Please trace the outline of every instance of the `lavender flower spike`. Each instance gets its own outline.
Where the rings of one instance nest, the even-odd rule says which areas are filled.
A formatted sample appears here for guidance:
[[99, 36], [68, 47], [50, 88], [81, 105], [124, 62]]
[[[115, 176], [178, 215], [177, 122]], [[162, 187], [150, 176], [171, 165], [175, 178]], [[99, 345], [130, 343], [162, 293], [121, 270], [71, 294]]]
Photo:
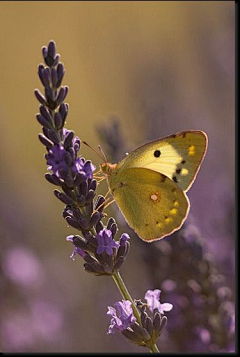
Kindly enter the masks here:
[[110, 306], [109, 305], [107, 314], [112, 316], [112, 317], [108, 332], [107, 334], [113, 334], [117, 331], [121, 331], [125, 330], [133, 324], [136, 320], [135, 316], [133, 314], [132, 305], [131, 307], [131, 302], [127, 300], [122, 300], [122, 302], [117, 302], [113, 305], [117, 308], [116, 309]]
[[173, 305], [169, 303], [165, 303], [161, 304], [159, 300], [160, 296], [161, 290], [157, 289], [153, 290], [148, 290], [145, 295], [145, 300], [146, 300], [150, 310], [152, 312], [153, 312], [155, 308], [156, 310], [157, 308], [160, 313], [160, 314], [164, 314], [165, 311], [169, 311], [172, 310], [173, 306]]

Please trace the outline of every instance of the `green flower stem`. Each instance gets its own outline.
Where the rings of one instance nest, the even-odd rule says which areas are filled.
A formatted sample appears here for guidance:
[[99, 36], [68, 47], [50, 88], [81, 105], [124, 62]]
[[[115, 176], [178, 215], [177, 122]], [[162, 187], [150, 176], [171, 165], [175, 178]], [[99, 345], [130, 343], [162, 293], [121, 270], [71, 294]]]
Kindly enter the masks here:
[[[136, 318], [139, 325], [143, 325], [141, 323], [141, 319], [140, 314], [134, 302], [125, 285], [119, 272], [117, 272], [112, 275], [112, 276], [121, 294], [125, 300], [129, 300], [131, 302], [134, 315]], [[150, 351], [153, 353], [158, 353], [160, 352], [156, 344], [154, 344], [150, 347]]]
[[160, 352], [156, 344], [155, 344], [151, 347], [150, 351], [153, 353], [160, 353]]
[[136, 318], [138, 323], [141, 325], [141, 321], [140, 314], [136, 307], [133, 300], [126, 287], [121, 277], [119, 272], [117, 272], [113, 275], [112, 276], [121, 294], [125, 300], [129, 300], [131, 302], [134, 315]]

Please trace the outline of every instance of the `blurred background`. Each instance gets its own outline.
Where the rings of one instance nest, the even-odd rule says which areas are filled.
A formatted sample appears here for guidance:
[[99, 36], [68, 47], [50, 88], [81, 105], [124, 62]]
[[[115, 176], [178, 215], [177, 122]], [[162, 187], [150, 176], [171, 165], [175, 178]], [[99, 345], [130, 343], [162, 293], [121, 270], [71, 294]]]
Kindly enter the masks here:
[[[0, 349], [6, 352], [147, 352], [129, 342], [121, 335], [106, 335], [110, 319], [106, 314], [108, 306], [121, 299], [118, 291], [111, 278], [91, 276], [84, 271], [82, 258], [71, 261], [72, 245], [65, 240], [65, 236], [76, 233], [61, 217], [63, 206], [53, 195], [53, 187], [44, 178], [46, 167], [44, 156], [45, 150], [36, 135], [42, 130], [35, 117], [39, 107], [33, 92], [35, 88], [42, 89], [37, 73], [38, 64], [42, 62], [41, 47], [54, 39], [66, 69], [63, 84], [70, 86], [66, 102], [71, 106], [66, 126], [95, 148], [100, 143], [111, 160], [121, 160], [125, 153], [150, 140], [188, 129], [205, 130], [209, 138], [208, 151], [195, 183], [189, 192], [191, 211], [182, 231], [155, 243], [146, 244], [135, 236], [122, 220], [115, 205], [108, 212], [118, 218], [120, 232], [127, 231], [131, 236], [131, 251], [121, 271], [126, 284], [133, 297], [143, 299], [147, 289], [162, 289], [161, 300], [175, 305], [173, 311], [168, 313], [168, 325], [158, 344], [161, 352], [209, 352], [234, 351], [234, 290], [235, 162], [235, 3], [230, 1], [200, 2], [137, 2], [90, 2], [14, 2], [2, 1], [0, 5], [0, 61], [1, 69], [0, 92], [1, 160], [1, 202]], [[99, 165], [99, 158], [86, 147], [82, 147], [82, 155]], [[104, 183], [99, 189], [99, 193], [106, 193]]]

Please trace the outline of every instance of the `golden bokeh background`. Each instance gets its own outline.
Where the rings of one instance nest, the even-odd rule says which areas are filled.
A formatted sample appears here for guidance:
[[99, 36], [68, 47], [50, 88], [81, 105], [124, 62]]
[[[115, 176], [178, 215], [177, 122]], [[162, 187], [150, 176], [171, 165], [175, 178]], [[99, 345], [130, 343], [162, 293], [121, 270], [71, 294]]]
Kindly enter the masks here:
[[[217, 211], [222, 201], [222, 194], [233, 194], [235, 170], [234, 152], [235, 132], [235, 3], [230, 1], [199, 2], [187, 1], [144, 1], [97, 1], [67, 2], [1, 1], [0, 6], [0, 63], [1, 69], [0, 92], [1, 158], [1, 200], [2, 286], [4, 301], [0, 309], [2, 321], [0, 327], [1, 349], [6, 352], [112, 352], [141, 352], [141, 348], [131, 345], [120, 335], [106, 336], [109, 319], [106, 315], [107, 306], [121, 298], [110, 278], [96, 278], [85, 273], [80, 258], [73, 262], [69, 259], [73, 247], [64, 240], [66, 236], [73, 233], [61, 216], [63, 206], [52, 194], [53, 188], [43, 177], [46, 169], [44, 156], [45, 152], [37, 137], [40, 127], [35, 118], [39, 106], [33, 93], [35, 88], [42, 89], [37, 73], [37, 66], [42, 60], [41, 47], [53, 39], [66, 69], [63, 83], [70, 87], [66, 102], [71, 106], [67, 121], [67, 129], [73, 129], [80, 138], [95, 147], [100, 143], [97, 127], [110, 124], [112, 116], [118, 116], [128, 148], [132, 149], [146, 141], [187, 129], [204, 129], [209, 135], [209, 150], [198, 178], [189, 195], [192, 200], [192, 212], [207, 238], [220, 236], [219, 242], [224, 241], [217, 223], [213, 227], [211, 218], [203, 207], [209, 206], [216, 222], [219, 218]], [[122, 270], [128, 286], [134, 297], [143, 297], [145, 292], [149, 288], [145, 271], [147, 267], [142, 262], [132, 241], [131, 253]], [[25, 263], [34, 260], [36, 278], [30, 276], [31, 284], [25, 285], [9, 273], [8, 260], [15, 254], [20, 260], [12, 258], [19, 270], [24, 269]], [[86, 147], [82, 147], [82, 154], [99, 165], [99, 158]], [[43, 317], [38, 326], [38, 314], [42, 312]]]

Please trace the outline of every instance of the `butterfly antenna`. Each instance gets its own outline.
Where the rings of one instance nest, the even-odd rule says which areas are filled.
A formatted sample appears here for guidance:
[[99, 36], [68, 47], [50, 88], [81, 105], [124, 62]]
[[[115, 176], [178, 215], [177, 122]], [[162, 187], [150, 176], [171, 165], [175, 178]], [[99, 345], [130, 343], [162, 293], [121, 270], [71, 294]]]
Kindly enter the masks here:
[[105, 160], [105, 163], [109, 162], [108, 161], [104, 152], [100, 145], [98, 145], [98, 147]]
[[89, 145], [86, 141], [83, 141], [81, 142], [87, 146], [92, 150], [105, 162], [107, 162], [106, 159], [106, 157], [102, 150], [100, 150], [102, 154], [101, 156], [98, 151], [97, 151]]

